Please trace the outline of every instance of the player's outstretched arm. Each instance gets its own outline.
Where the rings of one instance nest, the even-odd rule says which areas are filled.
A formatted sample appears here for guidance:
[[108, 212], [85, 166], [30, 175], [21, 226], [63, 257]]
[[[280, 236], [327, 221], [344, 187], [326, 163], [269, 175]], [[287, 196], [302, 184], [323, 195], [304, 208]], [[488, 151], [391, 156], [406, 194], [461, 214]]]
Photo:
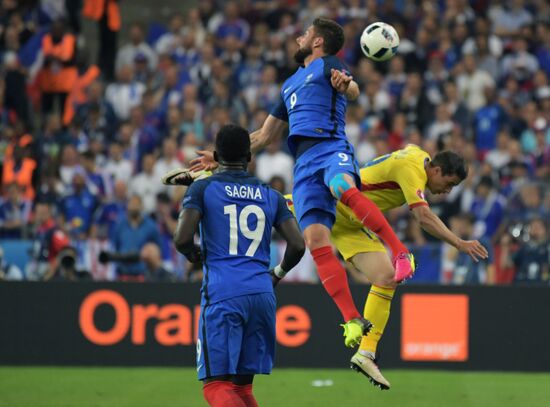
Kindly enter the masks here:
[[187, 258], [190, 262], [195, 263], [201, 260], [201, 255], [200, 248], [194, 242], [194, 236], [197, 230], [201, 217], [201, 213], [196, 209], [188, 208], [181, 211], [178, 219], [178, 223], [174, 235], [174, 243], [177, 250]]
[[478, 240], [471, 240], [467, 241], [460, 238], [447, 228], [447, 227], [435, 213], [427, 206], [423, 205], [413, 208], [412, 211], [414, 216], [424, 230], [433, 236], [446, 242], [453, 246], [458, 250], [467, 254], [476, 262], [480, 259], [486, 259], [489, 255], [487, 250]]
[[[255, 154], [276, 139], [283, 137], [288, 127], [288, 122], [269, 114], [262, 127], [250, 134], [251, 146], [251, 150], [252, 154]], [[197, 150], [198, 157], [190, 161], [190, 166], [189, 171], [196, 172], [203, 170], [213, 170], [217, 168], [218, 164], [214, 159], [213, 152], [206, 150]]]
[[275, 277], [280, 280], [286, 275], [286, 273], [296, 266], [303, 256], [305, 252], [305, 243], [296, 220], [295, 218], [289, 218], [276, 227], [277, 232], [280, 234], [287, 243], [287, 246], [281, 263], [275, 268], [274, 273]]
[[269, 114], [261, 128], [255, 131], [250, 134], [251, 146], [251, 152], [254, 154], [264, 148], [275, 140], [282, 138], [286, 132], [288, 127], [288, 122], [270, 114]]

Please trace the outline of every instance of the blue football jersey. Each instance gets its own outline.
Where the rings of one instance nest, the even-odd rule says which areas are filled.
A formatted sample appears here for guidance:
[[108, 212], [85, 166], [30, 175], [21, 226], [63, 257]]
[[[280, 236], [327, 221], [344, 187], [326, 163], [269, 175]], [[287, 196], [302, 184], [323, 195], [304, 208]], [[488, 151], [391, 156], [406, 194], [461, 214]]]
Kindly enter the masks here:
[[183, 209], [192, 208], [201, 211], [200, 231], [203, 265], [202, 304], [209, 304], [233, 297], [249, 294], [272, 292], [272, 282], [269, 274], [271, 234], [273, 227], [293, 216], [287, 207], [284, 198], [277, 192], [244, 171], [224, 171], [205, 179], [194, 182], [188, 190], [183, 200]]
[[333, 138], [346, 139], [345, 130], [345, 118], [347, 102], [346, 96], [338, 92], [333, 88], [330, 81], [331, 69], [346, 70], [344, 66], [336, 56], [326, 56], [315, 60], [306, 67], [301, 67], [289, 78], [285, 81], [281, 89], [281, 103], [270, 113], [274, 116], [289, 123], [288, 145], [291, 152], [296, 155], [295, 136], [322, 138]]

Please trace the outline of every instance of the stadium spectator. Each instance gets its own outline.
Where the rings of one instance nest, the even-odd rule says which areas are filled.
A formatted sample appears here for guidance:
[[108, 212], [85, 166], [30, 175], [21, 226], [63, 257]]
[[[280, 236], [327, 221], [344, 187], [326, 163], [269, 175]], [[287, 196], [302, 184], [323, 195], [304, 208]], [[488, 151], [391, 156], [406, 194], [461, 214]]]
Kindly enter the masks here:
[[75, 114], [77, 120], [83, 123], [83, 129], [90, 139], [97, 139], [104, 143], [112, 139], [114, 131], [114, 128], [117, 124], [117, 117], [111, 103], [107, 101], [104, 95], [105, 88], [103, 82], [96, 80], [87, 88], [87, 100], [81, 104], [77, 105]]
[[79, 164], [79, 155], [75, 147], [71, 144], [67, 144], [62, 148], [61, 155], [61, 161], [60, 165], [59, 170], [60, 179], [63, 184], [65, 188], [69, 188], [72, 182], [75, 172], [81, 169], [81, 167]]
[[513, 0], [508, 3], [510, 4], [504, 6], [496, 3], [489, 8], [489, 15], [493, 24], [495, 34], [506, 39], [510, 38], [520, 33], [520, 30], [523, 26], [528, 25], [533, 21], [533, 16], [525, 7], [525, 0]]
[[534, 183], [528, 183], [521, 186], [518, 193], [510, 197], [506, 214], [506, 218], [510, 221], [525, 223], [534, 218], [542, 216], [543, 213], [542, 202], [543, 204], [541, 190], [539, 185]]
[[129, 185], [129, 191], [130, 195], [137, 195], [141, 197], [143, 204], [144, 213], [149, 215], [154, 213], [156, 206], [156, 200], [157, 194], [161, 192], [164, 188], [162, 184], [159, 181], [159, 176], [154, 172], [155, 160], [155, 156], [152, 154], [145, 154], [142, 159], [142, 171], [132, 178]]
[[184, 22], [183, 17], [180, 13], [176, 13], [171, 16], [168, 26], [169, 31], [161, 36], [156, 42], [154, 48], [157, 54], [165, 54], [172, 55], [180, 45], [182, 36], [182, 30], [184, 26]]
[[149, 45], [145, 41], [145, 27], [139, 23], [134, 23], [130, 26], [129, 35], [130, 42], [119, 49], [116, 56], [115, 68], [118, 73], [124, 66], [132, 66], [137, 55], [141, 54], [146, 58], [150, 70], [152, 71], [157, 67], [158, 59], [157, 55]]
[[92, 223], [93, 212], [97, 209], [98, 203], [97, 197], [90, 192], [87, 187], [87, 173], [81, 168], [74, 172], [71, 187], [71, 191], [68, 195], [64, 197], [60, 204], [61, 225], [66, 232], [72, 237], [80, 240], [85, 239]]
[[98, 54], [98, 65], [104, 76], [107, 81], [111, 81], [114, 79], [116, 50], [117, 44], [117, 33], [121, 27], [121, 21], [120, 12], [118, 4], [118, 0], [84, 0], [83, 16], [98, 22], [99, 45]]
[[143, 215], [143, 208], [141, 199], [138, 195], [134, 195], [129, 198], [127, 206], [127, 215], [121, 218], [114, 231], [112, 237], [112, 245], [117, 255], [132, 257], [133, 254], [137, 257], [137, 261], [119, 261], [116, 266], [116, 272], [119, 281], [145, 281], [145, 264], [139, 260], [139, 256], [142, 250], [147, 243], [154, 243], [159, 247], [161, 246], [160, 235], [158, 228], [152, 219]]
[[[290, 155], [282, 151], [281, 150], [281, 141], [270, 143], [266, 148], [265, 151], [256, 158], [256, 174], [259, 179], [267, 183], [276, 175], [282, 177], [286, 185], [288, 186], [292, 185], [293, 172], [292, 171], [294, 161]], [[291, 191], [286, 189], [285, 193], [289, 193]]]
[[474, 118], [474, 131], [477, 151], [480, 158], [483, 158], [488, 151], [496, 147], [497, 136], [499, 131], [502, 130], [506, 122], [506, 115], [502, 107], [496, 102], [496, 92], [494, 87], [490, 86], [486, 86], [483, 91], [485, 103], [479, 110], [475, 111]]
[[164, 266], [161, 259], [159, 247], [153, 243], [147, 243], [140, 252], [141, 261], [142, 260], [146, 267], [145, 281], [152, 282], [172, 282], [176, 280], [174, 274], [167, 270]]
[[444, 140], [450, 137], [454, 127], [455, 123], [451, 119], [451, 114], [449, 108], [446, 104], [439, 104], [436, 108], [435, 121], [427, 128], [427, 136], [431, 141], [438, 142], [444, 142]]
[[206, 41], [207, 33], [202, 22], [200, 12], [198, 8], [189, 8], [187, 14], [185, 21], [186, 24], [182, 27], [182, 33], [184, 36], [189, 33], [193, 33], [195, 41], [195, 45], [199, 50]]
[[76, 38], [66, 30], [65, 24], [63, 20], [57, 20], [52, 24], [50, 32], [43, 37], [42, 44], [42, 53], [44, 57], [44, 64], [38, 79], [39, 87], [42, 93], [41, 101], [43, 114], [48, 114], [54, 110], [60, 111], [62, 116], [65, 109], [66, 98], [73, 88], [78, 75], [75, 63], [76, 53]]
[[504, 210], [504, 203], [502, 198], [499, 194], [494, 185], [494, 181], [489, 176], [483, 176], [480, 180], [475, 189], [475, 197], [471, 207], [470, 212], [475, 218], [475, 227], [474, 236], [479, 239], [482, 238], [491, 238], [498, 228], [503, 218]]
[[516, 270], [514, 278], [514, 283], [533, 284], [547, 284], [550, 277], [549, 263], [550, 255], [550, 243], [548, 239], [547, 224], [542, 218], [536, 218], [530, 221], [525, 241], [519, 241], [519, 248], [513, 251], [511, 247], [512, 238], [509, 234], [505, 234], [501, 240], [501, 261], [504, 266], [514, 266]]
[[122, 181], [128, 184], [133, 174], [133, 165], [131, 161], [123, 157], [123, 153], [122, 146], [119, 142], [112, 142], [109, 147], [109, 156], [106, 163], [104, 168], [106, 173], [110, 175], [116, 181]]
[[239, 4], [235, 1], [228, 1], [225, 5], [223, 20], [219, 24], [216, 29], [216, 37], [220, 40], [225, 40], [232, 35], [236, 39], [239, 48], [243, 48], [248, 41], [250, 34], [250, 29], [249, 25], [246, 21], [239, 17]]
[[16, 183], [12, 183], [5, 186], [7, 198], [5, 201], [0, 203], [0, 239], [19, 239], [24, 236], [27, 226], [31, 219], [32, 205], [32, 201], [23, 197], [21, 187]]
[[470, 113], [464, 103], [460, 96], [456, 83], [452, 80], [448, 80], [443, 84], [444, 94], [444, 99], [447, 105], [447, 107], [452, 116], [453, 122], [458, 123], [463, 130], [467, 133], [469, 133], [470, 123]]
[[490, 76], [488, 72], [482, 70], [477, 67], [476, 60], [474, 55], [465, 55], [463, 62], [463, 73], [456, 78], [456, 82], [461, 96], [470, 112], [474, 112], [486, 105], [486, 101], [484, 93], [486, 87], [494, 87], [495, 85], [494, 79]]
[[422, 130], [423, 130], [430, 121], [432, 117], [432, 112], [433, 108], [430, 103], [426, 95], [423, 91], [423, 85], [421, 76], [417, 73], [412, 73], [408, 75], [407, 81], [399, 99], [397, 102], [397, 110], [405, 114], [407, 118], [408, 125], [414, 126]]
[[100, 200], [103, 200], [112, 193], [112, 183], [110, 178], [104, 170], [97, 165], [95, 154], [89, 150], [84, 152], [80, 156], [80, 161], [85, 172], [86, 176], [86, 187], [90, 193]]
[[162, 145], [162, 153], [160, 157], [155, 161], [153, 173], [158, 181], [167, 172], [176, 168], [181, 167], [182, 163], [180, 159], [177, 157], [178, 153], [176, 140], [171, 139], [165, 139]]
[[[481, 259], [476, 262], [468, 255], [460, 252], [454, 248], [446, 245], [445, 247], [443, 265], [443, 282], [460, 285], [465, 284], [495, 284], [496, 279], [494, 261], [491, 242], [486, 238], [481, 238], [480, 243], [488, 249], [489, 255], [488, 259]], [[463, 213], [451, 218], [451, 231], [464, 240], [469, 240], [474, 239], [474, 223], [475, 219], [471, 214]]]
[[510, 154], [508, 150], [508, 145], [511, 140], [510, 134], [505, 130], [498, 132], [496, 142], [496, 146], [489, 151], [485, 156], [485, 161], [490, 165], [492, 169], [498, 171], [507, 165], [510, 161]]
[[511, 77], [518, 81], [522, 85], [529, 81], [538, 69], [539, 67], [538, 62], [535, 56], [529, 53], [527, 40], [519, 35], [513, 42], [513, 47], [512, 52], [507, 55], [502, 59], [500, 69], [502, 77]]
[[105, 97], [106, 101], [112, 106], [118, 120], [123, 121], [129, 118], [131, 108], [140, 104], [146, 88], [144, 84], [137, 82], [133, 79], [134, 72], [131, 64], [126, 64], [117, 69], [117, 81], [107, 86]]
[[[153, 217], [156, 222], [160, 235], [161, 246], [159, 247], [161, 259], [166, 269], [175, 273], [180, 274], [184, 273], [185, 268], [178, 270], [177, 266], [181, 267], [183, 258], [174, 248], [172, 240], [177, 225], [178, 217], [178, 212], [175, 208], [173, 201], [167, 193], [161, 192], [155, 196], [156, 200]], [[178, 205], [182, 199], [178, 199]]]
[[44, 202], [36, 202], [33, 215], [34, 223], [33, 240], [31, 259], [25, 270], [26, 279], [47, 281], [53, 277], [58, 267], [60, 260], [59, 256], [65, 248], [69, 246], [69, 238], [59, 227], [54, 218], [51, 204]]
[[94, 214], [93, 225], [90, 233], [92, 237], [96, 237], [101, 240], [113, 235], [117, 222], [126, 216], [128, 195], [128, 191], [127, 184], [123, 181], [115, 181], [113, 191], [113, 196], [98, 207]]
[[13, 157], [5, 157], [3, 165], [3, 172], [2, 183], [5, 185], [15, 183], [21, 187], [25, 198], [33, 200], [35, 196], [35, 191], [33, 181], [37, 164], [35, 160], [29, 157], [27, 145], [32, 141], [29, 139], [22, 139], [13, 149]]
[[72, 87], [65, 102], [63, 118], [63, 124], [68, 125], [73, 120], [75, 113], [75, 107], [83, 104], [87, 101], [88, 95], [87, 91], [91, 84], [98, 79], [101, 73], [99, 69], [96, 65], [90, 65], [87, 60], [87, 56], [84, 52], [80, 51], [76, 58], [76, 64], [77, 74]]
[[27, 91], [27, 73], [25, 69], [21, 64], [17, 55], [13, 52], [7, 52], [3, 54], [3, 66], [4, 72], [3, 76], [5, 87], [2, 96], [2, 102], [11, 117], [8, 117], [12, 124], [17, 119], [21, 120], [25, 123], [28, 123], [30, 128], [31, 117], [30, 110], [30, 99]]

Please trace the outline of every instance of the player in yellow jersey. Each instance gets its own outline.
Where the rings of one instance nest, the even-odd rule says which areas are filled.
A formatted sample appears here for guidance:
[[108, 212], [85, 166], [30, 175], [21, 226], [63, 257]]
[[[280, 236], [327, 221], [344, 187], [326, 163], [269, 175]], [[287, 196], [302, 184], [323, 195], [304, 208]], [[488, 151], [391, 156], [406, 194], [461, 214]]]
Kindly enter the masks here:
[[[427, 152], [414, 145], [410, 145], [405, 148], [377, 158], [373, 160], [360, 170], [361, 182], [361, 191], [383, 211], [399, 207], [406, 203], [423, 229], [432, 235], [452, 245], [462, 252], [467, 253], [475, 260], [487, 258], [487, 250], [477, 241], [464, 241], [450, 231], [440, 219], [431, 211], [423, 193], [426, 188], [433, 194], [447, 193], [467, 177], [467, 169], [463, 159], [455, 153], [448, 151], [438, 153], [432, 160]], [[390, 383], [384, 378], [375, 362], [375, 356], [378, 343], [383, 333], [389, 317], [391, 301], [397, 284], [394, 279], [395, 271], [385, 247], [375, 234], [365, 228], [349, 209], [339, 203], [336, 212], [336, 220], [331, 233], [331, 239], [343, 258], [367, 276], [372, 285], [365, 304], [364, 315], [374, 326], [368, 335], [363, 337], [359, 350], [351, 359], [352, 368], [366, 375], [372, 383], [383, 389], [390, 389]], [[187, 170], [174, 170], [164, 177], [163, 182], [167, 184], [189, 183], [195, 177], [203, 173], [190, 174]], [[291, 195], [287, 195], [288, 206], [293, 210]]]
[[[488, 256], [487, 250], [477, 241], [464, 241], [450, 231], [440, 219], [431, 211], [423, 193], [426, 188], [435, 194], [447, 193], [466, 178], [467, 170], [463, 159], [458, 155], [449, 151], [438, 153], [432, 160], [427, 152], [414, 145], [377, 158], [368, 163], [360, 172], [361, 180], [361, 191], [383, 211], [389, 210], [407, 204], [422, 228], [432, 235], [448, 243], [477, 260]], [[375, 355], [378, 343], [383, 333], [389, 317], [391, 301], [396, 287], [394, 276], [395, 271], [387, 254], [386, 248], [374, 233], [364, 228], [362, 224], [344, 205], [338, 204], [335, 223], [331, 235], [332, 241], [344, 259], [367, 276], [372, 285], [364, 309], [364, 316], [374, 324], [369, 335], [363, 337], [359, 350], [351, 359], [351, 367], [367, 376], [372, 383], [384, 389], [389, 389], [390, 384], [381, 373], [375, 362]], [[292, 200], [287, 201], [292, 210]]]

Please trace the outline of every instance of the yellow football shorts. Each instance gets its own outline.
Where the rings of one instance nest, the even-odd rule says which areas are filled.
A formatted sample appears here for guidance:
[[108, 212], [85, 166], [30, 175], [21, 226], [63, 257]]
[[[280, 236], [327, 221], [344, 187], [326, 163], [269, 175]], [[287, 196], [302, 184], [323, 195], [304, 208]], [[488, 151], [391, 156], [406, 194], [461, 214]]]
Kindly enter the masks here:
[[347, 261], [357, 254], [367, 252], [386, 252], [386, 248], [374, 233], [368, 229], [353, 223], [346, 220], [337, 213], [336, 220], [332, 229], [331, 240], [344, 259]]

